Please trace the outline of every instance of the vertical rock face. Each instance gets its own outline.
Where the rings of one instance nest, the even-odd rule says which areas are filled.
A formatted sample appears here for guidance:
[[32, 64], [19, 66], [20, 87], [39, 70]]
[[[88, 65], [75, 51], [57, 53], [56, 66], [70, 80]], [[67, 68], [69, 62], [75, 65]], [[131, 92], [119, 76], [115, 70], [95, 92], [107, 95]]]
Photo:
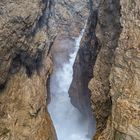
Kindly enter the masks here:
[[[0, 3], [0, 71], [0, 139], [5, 140], [9, 139], [12, 140], [45, 140], [47, 139], [52, 140], [56, 140], [56, 135], [49, 115], [47, 111], [46, 103], [46, 99], [48, 96], [46, 85], [46, 81], [48, 81], [49, 76], [52, 70], [52, 62], [50, 53], [55, 39], [59, 41], [61, 35], [65, 36], [63, 37], [77, 36], [82, 28], [83, 27], [85, 18], [87, 18], [87, 5], [86, 0], [65, 1], [61, 0], [56, 1], [52, 0], [1, 0]], [[81, 12], [85, 9], [84, 13]]]
[[[99, 52], [100, 46], [97, 39], [95, 34], [95, 30], [97, 18], [97, 11], [95, 11], [90, 17], [88, 20], [87, 24], [87, 28], [85, 30], [84, 36], [84, 40], [82, 40], [80, 49], [79, 50], [75, 61], [74, 68], [73, 80], [71, 86], [69, 90], [70, 98], [71, 96], [71, 101], [74, 106], [78, 107], [78, 109], [86, 115], [90, 114], [86, 112], [89, 112], [90, 104], [89, 100], [90, 98], [89, 94], [88, 83], [92, 77], [93, 77], [92, 72], [93, 65], [96, 59], [97, 53]], [[95, 21], [95, 26], [94, 24]]]
[[109, 91], [110, 90], [110, 86], [109, 77], [111, 71], [111, 67], [113, 63], [114, 55], [115, 50], [118, 44], [119, 35], [121, 30], [120, 25], [120, 5], [119, 1], [111, 0], [107, 0], [98, 4], [95, 0], [94, 2], [94, 6], [97, 5], [98, 7], [98, 25], [96, 31], [97, 36], [100, 41], [101, 45], [101, 48], [96, 60], [95, 65], [93, 71], [93, 79], [89, 82], [89, 87], [91, 91], [91, 97], [92, 107], [95, 113], [97, 124], [97, 131], [96, 135], [102, 131], [106, 126], [107, 120], [111, 112], [111, 107], [112, 103]]
[[70, 99], [71, 97], [71, 102], [74, 106], [78, 108], [80, 112], [84, 114], [89, 120], [89, 135], [92, 136], [93, 134], [94, 128], [92, 127], [96, 126], [92, 123], [95, 123], [94, 120], [91, 109], [90, 96], [90, 92], [88, 88], [88, 84], [91, 79], [93, 76], [92, 71], [98, 54], [100, 49], [100, 45], [99, 41], [96, 36], [95, 31], [97, 23], [97, 18], [98, 14], [96, 10], [90, 15], [90, 16], [87, 22], [87, 27], [83, 36], [83, 40], [81, 42], [80, 48], [77, 55], [73, 68], [74, 71], [73, 78], [69, 91]]
[[[99, 1], [90, 1], [91, 7], [89, 20], [87, 24], [87, 28], [84, 35], [74, 67], [74, 77], [70, 90], [70, 94], [72, 102], [75, 106], [79, 108], [79, 110], [89, 115], [90, 105], [91, 105], [94, 113], [95, 113], [97, 124], [97, 132], [96, 134], [100, 133], [106, 126], [108, 116], [110, 115], [111, 109], [111, 98], [109, 93], [110, 87], [109, 77], [114, 56], [114, 52], [117, 46], [118, 41], [120, 32], [120, 6], [119, 1], [109, 1], [105, 1], [100, 3]], [[90, 92], [88, 88], [88, 84], [91, 79], [90, 85], [91, 95], [91, 103], [93, 104], [90, 104]], [[92, 72], [94, 68], [94, 73], [92, 73]], [[115, 19], [113, 18], [116, 17]]]
[[56, 3], [55, 11], [56, 15], [55, 17], [55, 21], [57, 24], [57, 28], [59, 32], [59, 37], [60, 35], [60, 34], [66, 37], [67, 36], [76, 37], [74, 36], [79, 36], [80, 29], [81, 31], [84, 26], [85, 22], [88, 16], [88, 5], [86, 0], [57, 0]]
[[52, 64], [51, 60], [48, 55], [48, 46], [46, 43], [48, 39], [46, 32], [46, 28], [43, 27], [43, 22], [41, 18], [46, 7], [45, 3], [40, 0], [27, 1], [29, 0], [21, 1], [5, 0], [0, 2], [0, 41], [1, 39], [0, 48], [0, 139], [3, 140], [22, 140], [26, 139], [31, 140], [44, 140], [48, 139], [55, 140], [56, 138], [55, 132], [50, 118], [46, 108], [46, 97], [47, 93], [46, 88], [46, 82], [49, 75], [52, 69]]
[[[140, 90], [139, 86], [140, 70], [139, 66], [140, 56], [139, 58], [140, 52], [140, 36], [140, 13], [139, 15], [140, 8], [138, 0], [128, 1], [130, 0], [118, 0], [120, 1], [112, 0], [98, 1], [94, 0], [89, 2], [93, 5], [90, 10], [91, 15], [97, 8], [97, 21], [95, 15], [94, 18], [90, 16], [86, 31], [81, 43], [81, 46], [78, 53], [74, 66], [74, 78], [71, 87], [69, 91], [72, 103], [83, 113], [88, 113], [85, 111], [89, 106], [89, 93], [88, 86], [91, 91], [91, 106], [96, 118], [97, 131], [94, 139], [107, 140], [130, 140], [140, 140], [139, 132], [140, 122], [139, 123], [140, 118], [139, 111], [140, 111], [139, 104], [139, 94]], [[93, 24], [97, 23], [97, 26], [91, 26], [90, 22]], [[86, 85], [90, 79], [89, 85]], [[99, 44], [93, 43], [97, 41]], [[98, 49], [94, 49], [97, 47], [98, 45]], [[93, 73], [91, 72], [93, 68]]]
[[110, 92], [112, 99], [112, 107], [111, 114], [109, 120], [110, 122], [111, 120], [111, 125], [109, 124], [107, 125], [107, 129], [103, 132], [108, 131], [109, 133], [108, 137], [104, 134], [103, 133], [103, 138], [105, 135], [105, 138], [112, 139], [113, 136], [115, 140], [119, 139], [128, 140], [139, 140], [140, 138], [140, 132], [139, 134], [140, 128], [140, 113], [139, 115], [140, 109], [139, 103], [140, 101], [140, 86], [139, 88], [140, 82], [140, 13], [139, 15], [140, 9], [140, 1], [136, 0], [132, 1], [125, 0], [127, 1], [120, 0], [121, 8], [121, 24], [123, 28], [122, 32], [119, 39], [118, 46], [115, 53], [115, 61], [112, 67], [110, 78], [111, 88]]
[[46, 58], [46, 62], [44, 62], [45, 67], [47, 67], [47, 69], [42, 68], [39, 75], [36, 72], [30, 79], [26, 74], [25, 69], [21, 69], [19, 72], [14, 75], [11, 76], [7, 83], [6, 87], [3, 91], [0, 96], [0, 139], [1, 139], [8, 140], [6, 139], [15, 140], [23, 139], [40, 140], [38, 139], [44, 140], [49, 139], [53, 140], [56, 139], [54, 129], [46, 108], [46, 93], [47, 93], [45, 85], [47, 77], [51, 71], [51, 60], [48, 59], [50, 58]]
[[[50, 52], [54, 41], [58, 42], [78, 35], [80, 31], [83, 27], [88, 15], [87, 4], [87, 0], [56, 0], [29, 0], [1, 0], [0, 3], [0, 139], [5, 140], [37, 140], [56, 139], [55, 131], [48, 113], [47, 114], [46, 102], [47, 94], [46, 82], [52, 70], [52, 62]], [[140, 8], [140, 4], [139, 0], [107, 0], [95, 1], [90, 0], [90, 15], [87, 26], [74, 66], [74, 78], [69, 91], [72, 104], [89, 117], [91, 115], [90, 104], [95, 115], [97, 123], [97, 131], [94, 139], [103, 140], [140, 140], [140, 112], [139, 102], [140, 94], [140, 65]]]
[[[139, 140], [140, 138], [139, 132], [140, 122], [139, 123], [140, 118], [139, 111], [140, 111], [139, 104], [139, 93], [140, 89], [139, 86], [140, 70], [139, 65], [140, 59], [139, 54], [140, 56], [140, 27], [140, 14], [139, 16], [140, 5], [139, 7], [140, 2], [137, 0], [132, 1], [126, 0], [114, 1], [116, 0], [108, 0], [101, 2], [98, 9], [99, 13], [98, 17], [99, 29], [97, 27], [97, 35], [101, 43], [101, 47], [100, 54], [99, 52], [93, 71], [94, 78], [89, 82], [89, 87], [91, 91], [91, 99], [97, 122], [97, 132], [94, 139], [107, 140]], [[122, 31], [121, 33], [120, 22], [122, 27]]]

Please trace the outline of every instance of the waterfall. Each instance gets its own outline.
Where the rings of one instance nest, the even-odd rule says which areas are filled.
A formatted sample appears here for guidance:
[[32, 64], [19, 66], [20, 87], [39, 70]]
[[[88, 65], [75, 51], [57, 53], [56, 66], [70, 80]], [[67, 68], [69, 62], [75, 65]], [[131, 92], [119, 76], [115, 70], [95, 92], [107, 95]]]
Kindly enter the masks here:
[[[87, 137], [88, 133], [88, 120], [82, 116], [82, 114], [71, 104], [70, 99], [68, 93], [69, 88], [72, 81], [73, 71], [73, 66], [80, 44], [80, 42], [84, 32], [84, 28], [81, 32], [80, 36], [77, 38], [75, 38], [75, 46], [73, 51], [68, 54], [69, 57], [66, 59], [69, 59], [65, 62], [58, 62], [62, 60], [54, 56], [55, 61], [54, 64], [54, 71], [51, 77], [50, 83], [50, 87], [51, 101], [49, 105], [48, 104], [48, 109], [52, 119], [57, 134], [58, 140], [89, 140], [91, 139]], [[61, 58], [61, 54], [57, 54], [55, 55], [60, 55]], [[61, 65], [56, 64], [58, 63], [61, 63]], [[66, 44], [64, 45], [69, 45], [67, 44]]]

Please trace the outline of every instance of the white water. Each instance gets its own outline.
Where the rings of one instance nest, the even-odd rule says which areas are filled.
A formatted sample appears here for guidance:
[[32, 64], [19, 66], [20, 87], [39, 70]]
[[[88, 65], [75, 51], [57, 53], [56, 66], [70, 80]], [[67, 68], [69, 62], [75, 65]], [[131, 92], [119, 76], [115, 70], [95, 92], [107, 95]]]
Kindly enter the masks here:
[[[51, 101], [48, 107], [49, 112], [53, 121], [53, 123], [55, 127], [58, 139], [59, 140], [89, 140], [91, 139], [87, 138], [88, 132], [88, 120], [84, 118], [83, 117], [81, 113], [71, 104], [70, 99], [68, 94], [68, 90], [70, 86], [72, 80], [73, 70], [73, 66], [77, 52], [79, 48], [80, 43], [84, 30], [83, 30], [78, 38], [75, 39], [75, 42], [76, 46], [73, 53], [69, 54], [69, 60], [66, 62], [62, 62], [63, 64], [58, 67], [58, 65], [56, 70], [54, 65], [54, 71], [51, 77], [50, 86]], [[57, 60], [55, 61], [60, 61], [58, 60]]]

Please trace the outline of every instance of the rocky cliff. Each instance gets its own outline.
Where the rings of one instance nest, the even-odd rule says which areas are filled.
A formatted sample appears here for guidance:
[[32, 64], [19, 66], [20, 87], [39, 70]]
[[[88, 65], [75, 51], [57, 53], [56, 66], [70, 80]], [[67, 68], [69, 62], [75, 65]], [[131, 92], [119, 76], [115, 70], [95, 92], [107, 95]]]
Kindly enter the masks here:
[[103, 2], [101, 1], [100, 3], [94, 1], [94, 7], [98, 9], [98, 24], [96, 29], [96, 33], [99, 40], [100, 40], [101, 48], [96, 60], [93, 70], [93, 79], [89, 82], [89, 87], [91, 91], [91, 98], [92, 106], [93, 110], [95, 113], [97, 124], [97, 131], [95, 138], [95, 140], [97, 135], [98, 138], [98, 134], [104, 130], [106, 126], [108, 117], [111, 113], [112, 101], [110, 94], [110, 84], [109, 77], [111, 72], [111, 68], [114, 60], [115, 51], [118, 44], [119, 36], [121, 31], [120, 18], [120, 5], [119, 1], [111, 1], [107, 0]]
[[48, 113], [47, 114], [46, 101], [46, 97], [47, 93], [46, 88], [46, 82], [48, 77], [52, 70], [52, 64], [51, 60], [49, 56], [49, 45], [45, 43], [49, 41], [48, 37], [46, 33], [46, 27], [42, 25], [44, 22], [42, 18], [48, 6], [44, 1], [44, 4], [41, 0], [29, 1], [27, 0], [23, 1], [19, 1], [7, 0], [0, 2], [0, 38], [1, 42], [0, 47], [0, 139], [3, 140], [11, 139], [9, 140], [32, 139], [36, 140], [43, 139], [41, 140], [52, 139], [52, 140], [56, 139], [55, 131]]
[[[140, 71], [139, 66], [140, 56], [139, 58], [140, 50], [139, 42], [140, 38], [139, 36], [140, 34], [140, 15], [139, 13], [140, 9], [138, 0], [131, 1], [127, 0], [118, 0], [120, 1], [112, 0], [99, 1], [93, 0], [95, 1], [90, 1], [91, 6], [90, 13], [91, 15], [87, 24], [87, 28], [83, 37], [74, 67], [74, 76], [72, 84], [69, 92], [71, 97], [72, 103], [82, 112], [86, 114], [85, 110], [89, 107], [91, 101], [92, 111], [96, 118], [96, 134], [94, 137], [95, 140], [140, 140], [139, 132], [140, 122], [139, 123], [140, 118], [139, 111], [140, 111], [139, 104], [139, 91], [140, 93], [139, 85], [140, 85], [139, 81]], [[77, 94], [72, 93], [76, 91]], [[88, 81], [90, 81], [88, 85], [87, 84]], [[89, 87], [90, 91], [87, 91]]]
[[30, 140], [55, 140], [56, 136], [51, 119], [47, 111], [47, 106], [46, 99], [48, 99], [48, 94], [46, 85], [48, 85], [49, 79], [53, 66], [51, 56], [51, 48], [53, 45], [54, 41], [64, 37], [77, 36], [82, 28], [84, 24], [84, 20], [86, 19], [88, 14], [85, 0], [79, 1], [80, 0], [73, 1], [57, 0], [59, 1], [49, 0], [1, 0], [0, 3], [0, 71], [0, 139], [3, 140], [25, 140], [23, 139]]
[[[139, 119], [140, 121], [140, 116], [139, 112], [140, 110], [139, 103], [139, 99], [140, 87], [139, 89], [140, 81], [140, 69], [139, 65], [140, 59], [140, 45], [139, 47], [140, 41], [140, 13], [139, 15], [140, 8], [139, 4], [140, 2], [137, 0], [132, 1], [126, 0], [127, 1], [121, 0], [120, 1], [121, 10], [120, 13], [121, 15], [120, 22], [122, 26], [122, 31], [119, 38], [117, 45], [117, 49], [115, 51], [115, 59], [113, 60], [113, 64], [108, 78], [110, 83], [110, 89], [108, 93], [111, 98], [112, 105], [110, 114], [108, 118], [106, 127], [98, 137], [97, 135], [97, 139], [101, 139], [112, 140], [112, 139], [119, 140], [117, 139], [124, 140], [139, 140], [140, 138], [139, 131], [140, 124]], [[90, 86], [92, 91], [96, 91], [91, 86], [94, 82], [98, 84], [98, 80], [95, 78], [91, 81]], [[114, 28], [116, 27], [115, 25]], [[95, 69], [94, 72], [96, 71]]]
[[1, 0], [0, 3], [0, 140], [47, 140], [55, 140], [56, 136], [54, 128], [50, 117], [47, 111], [46, 100], [49, 94], [46, 87], [48, 84], [53, 65], [51, 54], [51, 49], [57, 47], [57, 43], [65, 41], [79, 35], [80, 30], [83, 28], [88, 16], [87, 26], [79, 50], [74, 66], [74, 77], [69, 92], [72, 104], [77, 107], [80, 111], [92, 120], [92, 112], [96, 118], [96, 127], [97, 131], [94, 140], [140, 140], [140, 109], [139, 105], [140, 91], [139, 85], [140, 85], [140, 29], [140, 4], [139, 0], [89, 0], [89, 5], [90, 17], [88, 14], [87, 1], [85, 0], [25, 0]]

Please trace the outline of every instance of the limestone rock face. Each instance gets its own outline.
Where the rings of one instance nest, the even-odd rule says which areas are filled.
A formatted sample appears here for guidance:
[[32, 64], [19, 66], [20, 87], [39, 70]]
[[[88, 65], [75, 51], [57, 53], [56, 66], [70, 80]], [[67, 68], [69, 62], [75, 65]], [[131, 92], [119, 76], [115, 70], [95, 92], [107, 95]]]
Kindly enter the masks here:
[[47, 79], [52, 70], [52, 63], [50, 58], [48, 55], [48, 49], [46, 43], [48, 39], [45, 30], [42, 30], [41, 26], [42, 22], [41, 18], [43, 15], [43, 10], [46, 9], [45, 3], [40, 0], [30, 1], [27, 0], [23, 1], [19, 1], [8, 0], [0, 2], [0, 38], [1, 42], [0, 47], [0, 140], [25, 140], [40, 140], [38, 139], [44, 140], [48, 139], [55, 140], [56, 136], [49, 114], [47, 113], [46, 100], [47, 97], [46, 84]]
[[[93, 105], [92, 107], [95, 113], [96, 118], [97, 122], [97, 132], [94, 139], [103, 140], [140, 140], [139, 130], [140, 124], [140, 117], [139, 113], [140, 109], [139, 104], [140, 87], [139, 89], [140, 81], [140, 69], [139, 65], [140, 59], [140, 23], [140, 13], [139, 15], [140, 8], [138, 0], [131, 1], [127, 0], [113, 1], [107, 0], [103, 2], [105, 3], [100, 3], [99, 10], [98, 20], [99, 24], [99, 28], [96, 33], [102, 45], [100, 52], [98, 56], [94, 67], [93, 72], [94, 78], [89, 82], [89, 87], [91, 91], [91, 100]], [[120, 22], [122, 27], [122, 32], [120, 26]]]
[[111, 120], [111, 125], [109, 124], [108, 123], [107, 128], [105, 131], [109, 132], [109, 135], [105, 134], [99, 139], [101, 139], [104, 137], [110, 140], [113, 138], [117, 140], [117, 139], [128, 140], [140, 140], [140, 132], [139, 134], [140, 128], [140, 113], [139, 115], [140, 109], [139, 103], [140, 101], [140, 47], [140, 13], [139, 15], [140, 7], [140, 1], [136, 0], [132, 1], [127, 1], [129, 0], [123, 1], [124, 0], [120, 1], [121, 7], [121, 13], [122, 15], [121, 20], [121, 24], [123, 28], [122, 32], [119, 39], [118, 46], [115, 53], [115, 61], [112, 67], [110, 78], [111, 89], [110, 92], [112, 100], [112, 107], [111, 114], [109, 120], [110, 122]]
[[[130, 0], [108, 0], [102, 1], [93, 0], [95, 1], [90, 0], [91, 7], [90, 8], [90, 12], [91, 16], [94, 12], [94, 18], [90, 16], [85, 33], [83, 37], [77, 57], [74, 66], [74, 77], [69, 91], [72, 103], [82, 112], [86, 114], [86, 108], [84, 107], [90, 106], [89, 98], [90, 96], [92, 110], [96, 118], [96, 134], [94, 137], [95, 140], [140, 140], [139, 130], [140, 124], [140, 117], [139, 113], [140, 109], [139, 104], [139, 95], [140, 90], [139, 86], [140, 69], [139, 65], [140, 59], [140, 19], [140, 13], [139, 15], [140, 8], [138, 0], [128, 1]], [[95, 11], [97, 11], [97, 17], [95, 15]], [[99, 47], [98, 51], [94, 48]], [[93, 43], [97, 41], [99, 46], [95, 43]], [[90, 26], [95, 24], [97, 26]], [[90, 81], [88, 85], [86, 84]], [[90, 92], [88, 89], [89, 86]], [[93, 73], [91, 72], [93, 69]]]
[[[90, 16], [88, 20], [87, 27], [85, 31], [85, 35], [83, 37], [77, 57], [74, 67], [74, 78], [69, 92], [73, 104], [82, 112], [89, 115], [90, 106], [91, 106], [96, 118], [97, 124], [96, 123], [97, 130], [96, 135], [102, 131], [106, 127], [107, 119], [111, 111], [111, 98], [109, 93], [110, 87], [109, 77], [114, 56], [114, 52], [117, 46], [120, 30], [120, 7], [119, 2], [115, 1], [109, 2], [111, 1], [104, 1], [104, 3], [100, 3], [99, 1], [93, 1], [93, 8], [91, 3]], [[91, 91], [91, 104], [90, 101], [90, 93], [89, 88]], [[88, 84], [91, 79], [90, 85], [88, 90]], [[113, 19], [115, 15], [116, 19]], [[94, 69], [94, 74], [93, 72]]]
[[44, 140], [48, 139], [52, 140], [56, 139], [55, 131], [54, 130], [49, 114], [47, 113], [46, 102], [47, 91], [46, 90], [46, 80], [52, 70], [52, 65], [51, 60], [48, 59], [50, 58], [46, 58], [46, 62], [44, 62], [45, 67], [47, 67], [47, 69], [42, 68], [39, 75], [36, 72], [30, 79], [26, 74], [25, 69], [21, 69], [17, 74], [11, 76], [6, 87], [0, 96], [0, 139], [8, 140], [6, 139], [15, 140], [22, 140], [26, 139], [31, 140], [40, 140], [38, 139]]
[[59, 33], [59, 37], [61, 32], [61, 36], [64, 35], [65, 37], [68, 36], [74, 37], [79, 36], [80, 31], [82, 30], [86, 22], [87, 17], [88, 19], [89, 12], [88, 8], [88, 4], [86, 0], [57, 0], [56, 2], [55, 11], [56, 15], [55, 17], [55, 21], [57, 24], [57, 29]]
[[88, 88], [88, 84], [91, 79], [93, 76], [93, 75], [92, 71], [98, 54], [100, 49], [100, 45], [99, 41], [96, 36], [95, 31], [97, 23], [97, 11], [94, 11], [90, 16], [87, 22], [87, 26], [84, 33], [83, 38], [81, 42], [79, 50], [74, 64], [73, 69], [74, 73], [73, 74], [73, 79], [71, 85], [69, 89], [69, 96], [70, 94], [71, 103], [77, 108], [78, 108], [81, 113], [88, 118], [89, 122], [89, 128], [88, 133], [89, 131], [89, 136], [92, 137], [93, 135], [93, 133], [95, 125], [94, 118], [92, 114], [91, 108], [90, 97], [90, 92]]
[[116, 48], [118, 44], [119, 35], [121, 30], [120, 25], [120, 6], [119, 2], [114, 0], [114, 1], [107, 0], [103, 2], [105, 3], [99, 3], [95, 1], [94, 2], [94, 6], [96, 9], [96, 5], [100, 5], [98, 9], [98, 24], [96, 29], [96, 33], [97, 37], [100, 41], [101, 47], [100, 51], [97, 57], [93, 71], [93, 78], [90, 82], [89, 84], [89, 88], [91, 91], [91, 97], [92, 107], [96, 117], [97, 129], [96, 135], [102, 131], [106, 126], [107, 120], [111, 112], [111, 107], [112, 103], [109, 91], [110, 91], [110, 85], [109, 76], [111, 71], [112, 63], [113, 65], [114, 53]]
[[47, 106], [46, 99], [48, 99], [48, 94], [46, 85], [48, 85], [49, 79], [53, 66], [51, 56], [51, 48], [55, 40], [58, 42], [62, 35], [64, 37], [69, 37], [78, 36], [80, 31], [84, 27], [84, 22], [88, 15], [87, 9], [87, 5], [86, 0], [82, 0], [70, 1], [60, 0], [56, 1], [52, 0], [1, 0], [0, 3], [0, 71], [0, 139], [3, 140], [48, 140], [53, 140], [57, 139], [56, 136], [51, 119], [47, 111]]

